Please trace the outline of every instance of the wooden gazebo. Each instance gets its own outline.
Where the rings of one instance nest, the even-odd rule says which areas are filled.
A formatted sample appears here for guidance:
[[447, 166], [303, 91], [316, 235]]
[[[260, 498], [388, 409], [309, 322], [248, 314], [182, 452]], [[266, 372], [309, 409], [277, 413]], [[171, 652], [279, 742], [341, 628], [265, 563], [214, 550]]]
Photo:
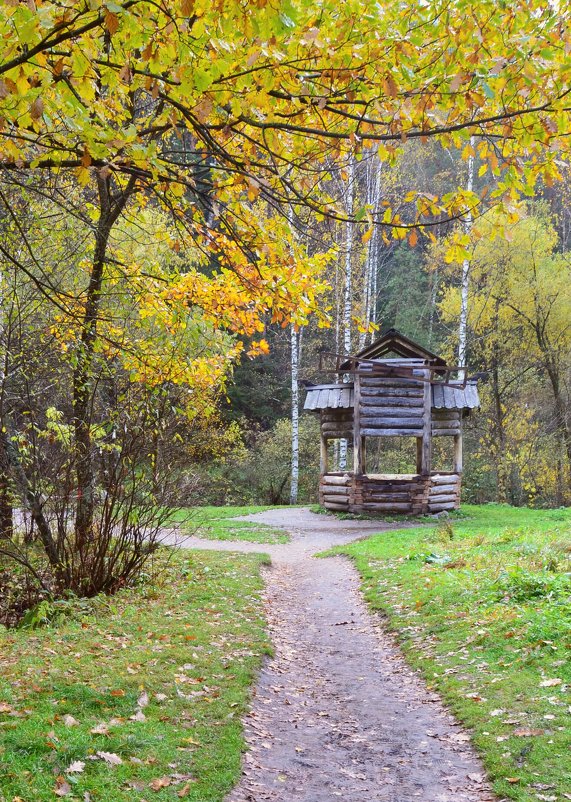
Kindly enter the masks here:
[[[452, 380], [453, 368], [449, 368], [444, 360], [392, 329], [370, 345], [352, 357], [336, 357], [335, 371], [339, 377], [352, 380], [308, 387], [304, 409], [320, 414], [321, 454], [319, 497], [322, 505], [328, 510], [373, 513], [422, 514], [454, 509], [459, 506], [462, 470], [462, 420], [480, 403], [475, 382]], [[366, 473], [367, 440], [372, 437], [416, 437], [416, 474]], [[329, 440], [345, 440], [353, 445], [353, 471], [330, 471], [328, 463]], [[434, 437], [452, 437], [454, 442], [452, 471], [432, 471], [432, 446]]]

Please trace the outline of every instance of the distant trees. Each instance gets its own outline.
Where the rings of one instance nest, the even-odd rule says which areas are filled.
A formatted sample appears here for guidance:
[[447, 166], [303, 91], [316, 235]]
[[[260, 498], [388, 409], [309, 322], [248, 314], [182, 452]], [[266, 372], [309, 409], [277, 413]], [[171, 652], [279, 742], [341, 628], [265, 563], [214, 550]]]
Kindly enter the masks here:
[[[508, 225], [505, 213], [491, 213], [474, 225], [471, 259], [470, 305], [468, 317], [471, 362], [488, 371], [490, 375], [484, 394], [491, 428], [485, 439], [497, 473], [499, 499], [508, 500], [541, 497], [568, 504], [571, 499], [571, 333], [571, 255], [557, 250], [558, 240], [547, 205], [528, 204]], [[448, 322], [457, 319], [460, 300], [459, 287], [448, 282], [441, 303], [442, 314]], [[496, 235], [505, 226], [510, 231], [508, 236]], [[530, 460], [529, 447], [535, 456]]]

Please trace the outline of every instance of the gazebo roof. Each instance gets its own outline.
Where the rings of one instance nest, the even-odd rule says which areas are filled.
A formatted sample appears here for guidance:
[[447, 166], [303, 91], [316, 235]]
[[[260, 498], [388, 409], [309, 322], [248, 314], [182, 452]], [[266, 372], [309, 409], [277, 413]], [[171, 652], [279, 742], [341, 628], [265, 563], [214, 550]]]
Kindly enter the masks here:
[[441, 357], [433, 353], [419, 344], [410, 339], [392, 327], [375, 341], [358, 352], [355, 356], [358, 359], [381, 359], [387, 355], [393, 353], [407, 359], [422, 359], [430, 362], [435, 365], [446, 367], [446, 361]]
[[[468, 382], [465, 386], [458, 383], [443, 383], [432, 383], [432, 409], [467, 410], [478, 408], [480, 404], [476, 383]], [[354, 404], [354, 396], [353, 383], [318, 385], [308, 388], [304, 406], [306, 411], [318, 411], [326, 409], [352, 408]]]

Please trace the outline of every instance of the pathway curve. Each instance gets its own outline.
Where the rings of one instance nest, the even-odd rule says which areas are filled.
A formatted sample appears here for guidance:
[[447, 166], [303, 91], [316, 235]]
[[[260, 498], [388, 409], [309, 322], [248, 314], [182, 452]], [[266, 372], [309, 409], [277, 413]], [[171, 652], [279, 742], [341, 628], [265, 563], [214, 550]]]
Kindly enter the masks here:
[[263, 545], [243, 542], [207, 541], [187, 537], [182, 546], [207, 549], [269, 552], [273, 565], [266, 573], [267, 615], [275, 653], [261, 672], [251, 711], [244, 721], [248, 748], [244, 761], [242, 778], [226, 802], [365, 802], [486, 802], [494, 800], [481, 766], [468, 743], [468, 736], [415, 672], [409, 669], [393, 640], [364, 604], [359, 589], [359, 577], [353, 565], [343, 557], [322, 559], [312, 556], [324, 549], [398, 526], [381, 522], [345, 521], [314, 514], [307, 510], [298, 508], [270, 511], [240, 518], [287, 528], [293, 538], [288, 545]]

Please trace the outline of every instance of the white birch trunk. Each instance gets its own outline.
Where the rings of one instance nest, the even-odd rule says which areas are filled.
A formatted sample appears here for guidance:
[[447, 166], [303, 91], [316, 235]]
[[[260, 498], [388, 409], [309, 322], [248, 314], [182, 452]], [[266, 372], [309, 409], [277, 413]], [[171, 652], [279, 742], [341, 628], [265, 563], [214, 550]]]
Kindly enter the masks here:
[[[365, 346], [368, 336], [369, 325], [376, 322], [377, 270], [378, 228], [375, 226], [371, 237], [367, 244], [364, 280], [364, 325], [365, 331], [360, 333], [359, 342], [359, 350]], [[373, 218], [376, 218], [381, 195], [381, 178], [382, 166], [374, 150], [369, 163], [369, 178], [367, 182], [367, 204], [371, 206]], [[372, 339], [372, 333], [369, 339]]]
[[[458, 364], [460, 366], [459, 377], [462, 382], [466, 379], [467, 331], [469, 292], [470, 269], [470, 259], [464, 259], [462, 266], [461, 289], [461, 303], [459, 325]], [[472, 192], [474, 180], [474, 155], [470, 154], [468, 161], [467, 191]], [[471, 211], [468, 211], [464, 224], [465, 232], [470, 236], [473, 222], [473, 215]], [[474, 151], [475, 143], [475, 137], [473, 134], [470, 139], [470, 147]]]
[[[344, 274], [343, 334], [343, 355], [349, 355], [351, 351], [352, 296], [353, 292], [353, 275], [354, 225], [350, 218], [345, 224], [345, 249]], [[353, 154], [351, 154], [348, 163], [345, 202], [346, 213], [348, 218], [353, 217], [355, 164]], [[341, 439], [339, 450], [339, 469], [343, 472], [347, 467], [347, 452], [348, 444], [346, 439]], [[343, 381], [348, 381], [346, 376]]]
[[299, 385], [298, 381], [299, 377], [299, 354], [300, 336], [292, 323], [290, 340], [291, 344], [291, 469], [290, 492], [290, 504], [297, 504], [298, 498], [299, 474]]

